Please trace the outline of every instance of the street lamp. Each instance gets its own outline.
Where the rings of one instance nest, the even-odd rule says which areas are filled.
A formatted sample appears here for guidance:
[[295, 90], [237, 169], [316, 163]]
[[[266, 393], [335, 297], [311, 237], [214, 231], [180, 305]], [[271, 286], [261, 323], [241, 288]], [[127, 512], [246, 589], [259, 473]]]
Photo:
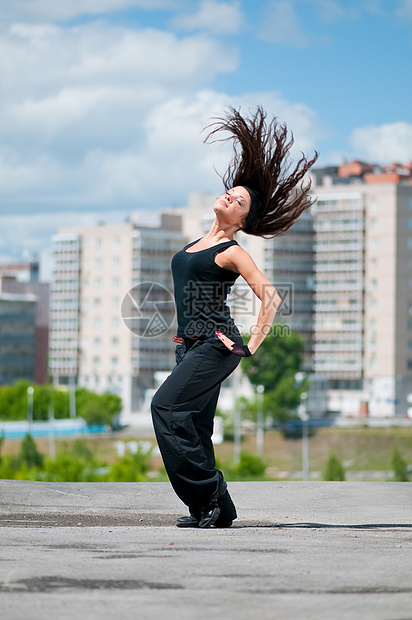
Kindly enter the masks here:
[[233, 383], [234, 407], [234, 463], [239, 465], [241, 456], [241, 413], [239, 404], [238, 399], [239, 390], [238, 369], [236, 369], [233, 374], [232, 379]]
[[309, 417], [307, 411], [307, 404], [308, 394], [304, 391], [301, 396], [301, 403], [298, 409], [298, 412], [302, 422], [302, 477], [305, 482], [309, 479], [309, 448], [308, 425], [308, 421]]
[[261, 457], [263, 456], [264, 440], [264, 424], [263, 403], [264, 385], [258, 385], [256, 389], [257, 389], [257, 403], [258, 407], [257, 412], [257, 429], [256, 435], [257, 451], [257, 455]]
[[28, 432], [31, 434], [33, 418], [33, 399], [34, 389], [31, 385], [27, 389], [27, 414], [28, 428]]

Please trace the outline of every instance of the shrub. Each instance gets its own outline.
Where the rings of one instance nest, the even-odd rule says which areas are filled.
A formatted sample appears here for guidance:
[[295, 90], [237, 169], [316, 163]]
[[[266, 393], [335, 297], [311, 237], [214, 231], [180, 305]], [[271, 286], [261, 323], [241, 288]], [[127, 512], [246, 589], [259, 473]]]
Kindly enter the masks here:
[[261, 458], [253, 454], [246, 452], [241, 453], [239, 464], [224, 465], [222, 468], [225, 472], [225, 476], [230, 480], [242, 481], [265, 480], [265, 472], [267, 465]]
[[396, 447], [393, 449], [391, 462], [394, 475], [394, 480], [402, 482], [408, 481], [408, 472], [406, 463]]
[[345, 471], [341, 462], [334, 453], [330, 453], [323, 473], [323, 480], [328, 481], [345, 481]]
[[152, 450], [143, 450], [140, 446], [135, 454], [127, 453], [113, 464], [108, 477], [108, 481], [113, 482], [140, 482], [147, 481], [149, 478], [147, 474], [150, 467], [150, 461]]

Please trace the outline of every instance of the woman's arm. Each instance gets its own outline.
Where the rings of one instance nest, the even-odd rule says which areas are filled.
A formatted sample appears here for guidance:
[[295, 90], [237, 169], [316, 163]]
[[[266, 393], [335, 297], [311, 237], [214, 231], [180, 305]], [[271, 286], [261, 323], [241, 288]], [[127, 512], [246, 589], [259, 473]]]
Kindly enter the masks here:
[[[247, 346], [251, 354], [255, 352], [269, 332], [278, 309], [282, 303], [282, 299], [274, 287], [258, 268], [249, 254], [239, 246], [233, 246], [225, 252], [218, 255], [223, 258], [224, 254], [225, 268], [235, 271], [243, 277], [255, 294], [261, 300], [261, 305], [257, 321]], [[234, 343], [231, 340], [222, 334], [218, 334], [223, 343], [230, 349]]]

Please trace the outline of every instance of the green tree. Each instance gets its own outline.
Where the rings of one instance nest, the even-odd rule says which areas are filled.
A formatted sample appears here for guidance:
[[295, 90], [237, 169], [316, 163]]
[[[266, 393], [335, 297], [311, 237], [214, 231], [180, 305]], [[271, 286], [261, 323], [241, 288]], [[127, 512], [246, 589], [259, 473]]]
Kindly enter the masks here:
[[[304, 341], [300, 335], [295, 332], [288, 334], [283, 334], [283, 330], [273, 326], [273, 334], [267, 336], [253, 356], [242, 359], [241, 368], [253, 385], [263, 385], [265, 390], [264, 395], [264, 407], [266, 414], [271, 414], [276, 422], [284, 422], [291, 418], [296, 417], [296, 410], [300, 402], [300, 395], [307, 387], [306, 381], [299, 386], [296, 385], [295, 376], [300, 370], [303, 361]], [[245, 337], [246, 342], [251, 337]]]
[[96, 425], [108, 425], [114, 428], [117, 417], [121, 410], [122, 402], [120, 397], [114, 394], [109, 393], [97, 394], [89, 391], [84, 388], [81, 388], [76, 391], [76, 411], [78, 416], [83, 418], [89, 426]]
[[323, 480], [328, 481], [345, 481], [345, 471], [341, 462], [335, 454], [332, 451], [329, 455], [323, 474]]

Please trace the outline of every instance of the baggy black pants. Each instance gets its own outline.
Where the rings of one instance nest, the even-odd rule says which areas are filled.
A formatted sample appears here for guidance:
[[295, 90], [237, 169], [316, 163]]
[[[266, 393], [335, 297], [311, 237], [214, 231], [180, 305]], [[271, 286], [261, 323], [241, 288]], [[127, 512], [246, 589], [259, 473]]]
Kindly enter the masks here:
[[[207, 340], [186, 340], [176, 347], [176, 366], [154, 396], [151, 407], [154, 427], [159, 448], [171, 483], [177, 495], [188, 506], [191, 513], [198, 517], [200, 507], [208, 505], [210, 498], [218, 492], [222, 485], [222, 473], [215, 468], [215, 459], [213, 445], [211, 439], [213, 432], [213, 422], [221, 384], [236, 368], [242, 358], [230, 352], [215, 334]], [[219, 521], [222, 523], [236, 519], [236, 509], [227, 491], [217, 499], [221, 510]]]

